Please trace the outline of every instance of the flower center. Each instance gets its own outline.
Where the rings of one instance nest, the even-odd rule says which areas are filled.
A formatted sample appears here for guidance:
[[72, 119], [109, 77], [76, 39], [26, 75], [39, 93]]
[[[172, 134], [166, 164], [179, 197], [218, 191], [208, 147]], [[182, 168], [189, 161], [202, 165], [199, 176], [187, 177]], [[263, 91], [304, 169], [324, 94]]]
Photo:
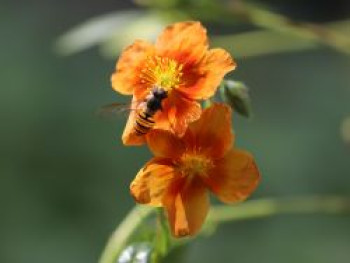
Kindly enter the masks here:
[[183, 74], [182, 71], [183, 65], [172, 59], [165, 57], [153, 56], [155, 57], [149, 57], [146, 62], [145, 67], [141, 71], [140, 78], [141, 76], [141, 83], [147, 84], [151, 87], [155, 85], [162, 88], [166, 91], [170, 91], [171, 89], [178, 88], [181, 83]]
[[182, 173], [184, 175], [192, 177], [193, 176], [206, 176], [208, 169], [212, 168], [214, 166], [213, 165], [212, 161], [205, 156], [196, 154], [190, 154], [186, 153], [181, 157], [181, 161], [180, 170]]

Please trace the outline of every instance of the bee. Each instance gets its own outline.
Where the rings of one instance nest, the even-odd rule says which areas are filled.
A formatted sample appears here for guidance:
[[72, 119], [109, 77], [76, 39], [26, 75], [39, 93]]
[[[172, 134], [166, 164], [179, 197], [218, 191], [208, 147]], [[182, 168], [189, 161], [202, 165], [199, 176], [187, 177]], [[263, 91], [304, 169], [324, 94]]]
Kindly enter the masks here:
[[115, 103], [105, 106], [100, 110], [100, 114], [103, 113], [112, 113], [116, 111], [120, 113], [120, 110], [136, 110], [136, 117], [134, 125], [134, 128], [136, 135], [141, 136], [146, 134], [154, 127], [155, 123], [154, 116], [157, 112], [162, 110], [162, 104], [163, 100], [167, 98], [168, 94], [166, 90], [158, 86], [154, 86], [150, 93], [146, 96], [145, 100], [138, 103], [136, 109], [129, 107], [124, 104]]
[[135, 131], [137, 135], [141, 136], [149, 132], [154, 126], [155, 125], [154, 116], [159, 110], [162, 110], [162, 101], [168, 97], [167, 91], [166, 91], [162, 88], [155, 86], [150, 93], [146, 98], [143, 109], [138, 110], [136, 120], [134, 126]]

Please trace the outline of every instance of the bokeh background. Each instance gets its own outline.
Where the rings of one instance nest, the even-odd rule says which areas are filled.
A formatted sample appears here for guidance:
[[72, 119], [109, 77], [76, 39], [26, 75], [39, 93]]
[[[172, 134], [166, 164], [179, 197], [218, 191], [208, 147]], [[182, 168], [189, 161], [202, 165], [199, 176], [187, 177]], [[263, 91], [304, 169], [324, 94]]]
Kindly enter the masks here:
[[[146, 8], [130, 1], [105, 0], [95, 1], [41, 0], [20, 1], [1, 0], [0, 5], [0, 112], [1, 119], [0, 140], [0, 263], [27, 263], [96, 262], [110, 234], [134, 203], [129, 194], [128, 185], [138, 170], [151, 155], [146, 148], [123, 147], [119, 139], [125, 122], [123, 118], [110, 121], [100, 120], [94, 113], [100, 106], [115, 101], [127, 101], [110, 89], [109, 77], [114, 68], [115, 58], [95, 47], [66, 56], [57, 46], [57, 38], [73, 27], [93, 17], [117, 11], [136, 10], [143, 12]], [[243, 53], [263, 45], [264, 41], [251, 43], [247, 42], [224, 41], [234, 56], [237, 50], [238, 69], [229, 77], [245, 82], [250, 88], [255, 116], [249, 120], [235, 116], [235, 131], [238, 136], [237, 145], [254, 153], [262, 173], [262, 183], [251, 199], [312, 194], [334, 194], [348, 196], [350, 192], [350, 145], [342, 135], [341, 129], [343, 121], [350, 116], [350, 56], [326, 45], [318, 44], [312, 48], [275, 52], [273, 47], [265, 54]], [[296, 215], [277, 217], [222, 225], [211, 238], [201, 238], [192, 243], [187, 252], [184, 262], [278, 262], [321, 263], [350, 262], [350, 216]], [[307, 0], [266, 0], [259, 4], [298, 21], [325, 23], [350, 19], [350, 5], [348, 0], [327, 1]], [[210, 18], [210, 10], [204, 22], [212, 35], [241, 33], [258, 29], [248, 23], [233, 24]], [[113, 29], [126, 35], [117, 34], [120, 40], [128, 39], [127, 23]], [[124, 44], [115, 39], [107, 45], [112, 52], [114, 43], [116, 48]], [[214, 1], [220, 6], [230, 1]], [[350, 37], [348, 30], [343, 37]]]

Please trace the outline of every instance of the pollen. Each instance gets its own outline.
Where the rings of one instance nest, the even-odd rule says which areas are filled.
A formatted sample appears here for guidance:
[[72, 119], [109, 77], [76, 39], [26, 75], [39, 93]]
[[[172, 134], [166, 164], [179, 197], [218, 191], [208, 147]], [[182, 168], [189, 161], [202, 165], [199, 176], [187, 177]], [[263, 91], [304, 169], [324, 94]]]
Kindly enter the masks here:
[[184, 176], [188, 176], [192, 177], [195, 176], [206, 176], [206, 173], [207, 175], [209, 169], [213, 167], [213, 162], [207, 157], [203, 155], [190, 153], [185, 153], [181, 158], [181, 163], [179, 166], [180, 171]]
[[158, 86], [162, 88], [167, 91], [178, 88], [182, 83], [182, 78], [183, 72], [182, 74], [183, 65], [172, 59], [165, 57], [153, 56], [155, 57], [150, 57], [146, 60], [145, 67], [141, 71], [140, 77], [141, 79], [141, 83], [147, 84], [149, 87]]

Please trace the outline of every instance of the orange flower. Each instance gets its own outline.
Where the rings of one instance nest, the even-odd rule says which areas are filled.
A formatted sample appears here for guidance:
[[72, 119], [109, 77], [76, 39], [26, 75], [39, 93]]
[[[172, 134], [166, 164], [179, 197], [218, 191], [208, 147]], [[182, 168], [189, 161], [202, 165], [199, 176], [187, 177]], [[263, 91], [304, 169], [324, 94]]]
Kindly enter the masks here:
[[[183, 135], [189, 123], [198, 119], [201, 113], [201, 107], [197, 101], [209, 98], [214, 95], [218, 86], [226, 73], [234, 69], [236, 65], [229, 53], [222, 49], [208, 49], [208, 42], [206, 30], [199, 22], [188, 21], [176, 23], [165, 28], [154, 44], [142, 40], [138, 40], [124, 50], [116, 66], [116, 70], [111, 79], [113, 89], [124, 95], [133, 95], [133, 107], [139, 108], [154, 87], [159, 87], [166, 91], [168, 96], [162, 103], [162, 110], [157, 111], [154, 116], [155, 124], [154, 128], [172, 130], [179, 136]], [[141, 144], [145, 142], [144, 136], [137, 135], [134, 129], [136, 113], [130, 115], [122, 137], [124, 144], [133, 145]]]
[[163, 206], [166, 210], [173, 236], [178, 237], [196, 234], [200, 229], [206, 217], [209, 206], [209, 198], [207, 189], [213, 192], [222, 202], [233, 203], [246, 199], [255, 189], [260, 179], [259, 171], [251, 154], [247, 152], [233, 148], [234, 137], [231, 130], [231, 111], [228, 106], [221, 104], [214, 104], [214, 106], [204, 110], [200, 119], [190, 124], [184, 136], [180, 138], [166, 130], [152, 130], [147, 136], [148, 145], [155, 157], [140, 170], [130, 187], [131, 193], [138, 203], [154, 206]]

